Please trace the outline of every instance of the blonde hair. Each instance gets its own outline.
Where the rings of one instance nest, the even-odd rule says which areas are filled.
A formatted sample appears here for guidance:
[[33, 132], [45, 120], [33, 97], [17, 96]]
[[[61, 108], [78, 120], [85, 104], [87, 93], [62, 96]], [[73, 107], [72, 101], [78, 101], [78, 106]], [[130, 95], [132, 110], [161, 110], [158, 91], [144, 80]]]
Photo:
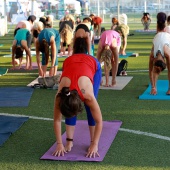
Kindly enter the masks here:
[[101, 60], [105, 62], [104, 63], [107, 69], [110, 70], [112, 68], [111, 63], [112, 55], [112, 51], [109, 49], [111, 48], [105, 47], [104, 51], [103, 51], [101, 56]]
[[40, 31], [44, 29], [44, 26], [42, 22], [40, 21], [36, 22], [34, 22], [33, 26], [33, 30], [35, 30]]
[[75, 23], [75, 19], [73, 15], [69, 14], [67, 14], [66, 16], [65, 14], [64, 20], [67, 21], [71, 20], [74, 24]]

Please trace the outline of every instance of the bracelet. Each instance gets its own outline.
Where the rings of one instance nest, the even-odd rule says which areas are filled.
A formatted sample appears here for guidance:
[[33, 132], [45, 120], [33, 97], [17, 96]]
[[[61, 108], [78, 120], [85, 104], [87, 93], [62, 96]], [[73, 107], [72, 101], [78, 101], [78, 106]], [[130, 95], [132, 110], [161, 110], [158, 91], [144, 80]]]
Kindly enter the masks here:
[[66, 137], [66, 141], [73, 141], [73, 139], [67, 138]]
[[59, 144], [63, 144], [61, 143], [56, 143]]

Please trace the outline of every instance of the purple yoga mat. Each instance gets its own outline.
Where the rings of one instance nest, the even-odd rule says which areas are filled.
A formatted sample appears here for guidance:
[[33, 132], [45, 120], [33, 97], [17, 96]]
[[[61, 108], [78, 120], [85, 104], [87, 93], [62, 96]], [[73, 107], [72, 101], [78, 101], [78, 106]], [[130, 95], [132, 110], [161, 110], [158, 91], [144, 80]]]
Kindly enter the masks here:
[[[106, 121], [103, 122], [103, 128], [101, 136], [99, 143], [99, 151], [100, 157], [93, 158], [89, 158], [85, 157], [88, 148], [90, 143], [90, 138], [88, 126], [87, 121], [82, 120], [78, 120], [77, 123], [75, 130], [74, 139], [74, 145], [71, 151], [71, 152], [66, 153], [62, 158], [62, 156], [58, 157], [52, 156], [53, 151], [54, 152], [56, 145], [56, 143], [55, 142], [52, 146], [40, 159], [45, 160], [54, 160], [73, 161], [94, 161], [98, 162], [103, 160], [107, 152], [116, 136], [117, 133], [122, 123], [122, 122], [117, 120], [115, 121], [110, 122]], [[65, 132], [62, 136], [63, 144], [65, 144], [66, 140], [66, 134]]]
[[[37, 62], [32, 62], [32, 69], [38, 69], [38, 67]], [[23, 64], [22, 66], [23, 70], [26, 66], [26, 64]]]

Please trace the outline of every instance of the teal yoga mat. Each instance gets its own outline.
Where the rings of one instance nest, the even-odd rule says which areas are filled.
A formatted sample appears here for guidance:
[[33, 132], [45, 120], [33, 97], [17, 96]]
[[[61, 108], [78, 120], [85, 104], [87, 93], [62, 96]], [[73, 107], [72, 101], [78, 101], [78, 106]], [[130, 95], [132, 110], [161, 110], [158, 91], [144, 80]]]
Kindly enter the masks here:
[[133, 52], [126, 52], [126, 55], [119, 55], [119, 58], [127, 58], [133, 55]]
[[8, 69], [6, 68], [0, 68], [0, 76], [5, 75], [8, 71]]
[[34, 89], [33, 88], [25, 87], [4, 87], [0, 88], [0, 107], [27, 107], [29, 104], [30, 99], [32, 95]]
[[28, 120], [28, 117], [22, 117], [14, 116], [10, 116], [0, 115], [0, 146], [2, 146], [14, 132], [18, 130], [22, 125], [22, 124]]
[[170, 95], [166, 95], [166, 93], [168, 89], [168, 80], [158, 80], [157, 83], [157, 95], [150, 95], [151, 85], [150, 83], [148, 87], [146, 90], [145, 90], [143, 94], [139, 96], [139, 99], [146, 100], [170, 100]]

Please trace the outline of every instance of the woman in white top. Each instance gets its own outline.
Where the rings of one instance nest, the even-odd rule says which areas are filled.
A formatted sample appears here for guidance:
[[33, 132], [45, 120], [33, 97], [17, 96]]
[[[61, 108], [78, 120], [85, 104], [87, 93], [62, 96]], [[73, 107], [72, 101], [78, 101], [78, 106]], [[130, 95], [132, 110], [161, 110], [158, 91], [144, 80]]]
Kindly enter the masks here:
[[170, 34], [166, 32], [164, 32], [166, 20], [166, 14], [162, 12], [161, 12], [157, 14], [157, 33], [154, 38], [153, 41], [153, 46], [150, 54], [149, 63], [149, 76], [152, 88], [151, 89], [150, 94], [152, 95], [156, 95], [157, 93], [157, 89], [156, 85], [158, 77], [161, 71], [163, 71], [166, 67], [167, 65], [168, 72], [168, 76], [169, 84], [168, 89], [166, 94], [169, 95], [170, 95]]

